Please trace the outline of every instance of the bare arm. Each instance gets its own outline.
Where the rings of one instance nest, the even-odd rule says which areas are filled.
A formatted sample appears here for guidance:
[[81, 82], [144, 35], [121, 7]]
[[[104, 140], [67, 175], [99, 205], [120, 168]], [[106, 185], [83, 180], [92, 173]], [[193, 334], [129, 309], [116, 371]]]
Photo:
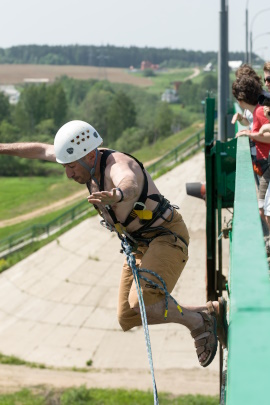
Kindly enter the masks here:
[[245, 129], [247, 130], [242, 130], [236, 133], [235, 137], [238, 138], [236, 137], [245, 136], [249, 136], [249, 138], [251, 134], [251, 130]]
[[50, 161], [52, 162], [56, 162], [55, 154], [53, 145], [42, 143], [22, 142], [20, 143], [0, 144], [0, 154], [4, 155], [15, 156], [31, 159], [38, 159]]
[[264, 133], [269, 133], [270, 131], [270, 123], [268, 124], [261, 125], [263, 126], [260, 128], [258, 133], [261, 135], [266, 134]]
[[255, 141], [256, 141], [269, 144], [270, 142], [270, 131], [268, 132], [264, 132], [263, 135], [259, 132], [258, 133], [254, 133], [250, 134], [250, 138], [254, 140]]
[[245, 117], [241, 114], [237, 112], [238, 113], [235, 113], [232, 119], [231, 123], [234, 124], [235, 124], [237, 120], [239, 123], [240, 121], [241, 125], [245, 126], [249, 126], [249, 122], [246, 117]]
[[[98, 203], [108, 204], [112, 205], [120, 201], [121, 199], [126, 202], [133, 200], [137, 196], [139, 197], [141, 189], [138, 183], [138, 177], [142, 176], [142, 172], [139, 166], [132, 168], [125, 162], [121, 163], [117, 163], [113, 165], [110, 170], [110, 178], [112, 182], [115, 186], [112, 190], [108, 191], [94, 192], [88, 197], [88, 201], [93, 204]], [[121, 188], [122, 193], [116, 189]], [[123, 192], [123, 198], [121, 197]]]
[[[255, 141], [256, 141], [269, 144], [270, 142], [270, 126], [269, 124], [265, 124], [260, 130], [259, 132], [252, 132], [248, 130], [247, 131], [245, 130], [241, 131], [236, 134], [236, 137], [245, 136], [247, 136]], [[263, 130], [262, 129], [263, 127], [267, 127]]]

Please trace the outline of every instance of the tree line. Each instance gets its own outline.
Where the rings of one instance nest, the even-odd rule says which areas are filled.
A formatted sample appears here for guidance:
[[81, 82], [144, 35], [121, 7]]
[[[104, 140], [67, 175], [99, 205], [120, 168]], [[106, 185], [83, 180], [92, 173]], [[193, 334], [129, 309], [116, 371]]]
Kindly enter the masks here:
[[[217, 64], [217, 52], [206, 52], [181, 49], [161, 48], [153, 48], [147, 47], [141, 48], [133, 46], [129, 47], [120, 47], [109, 45], [104, 46], [82, 45], [52, 46], [44, 45], [21, 45], [8, 48], [0, 48], [0, 64], [8, 63], [15, 64], [38, 64], [61, 65], [81, 65], [100, 66], [126, 68], [133, 66], [138, 68], [143, 60], [148, 60], [155, 64], [159, 64], [162, 68], [171, 67], [190, 67], [200, 65], [205, 65], [210, 62]], [[245, 56], [243, 52], [230, 53], [230, 60], [244, 60]]]
[[[111, 147], [128, 153], [132, 153], [143, 146], [150, 146], [158, 140], [166, 137], [190, 125], [202, 115], [202, 107], [201, 102], [205, 97], [207, 89], [216, 92], [217, 78], [212, 74], [206, 74], [200, 85], [189, 80], [183, 83], [178, 90], [181, 103], [177, 109], [171, 109], [168, 103], [162, 102], [159, 95], [151, 94], [145, 89], [125, 84], [113, 83], [91, 79], [87, 80], [78, 80], [65, 76], [58, 78], [53, 84], [24, 85], [22, 89], [18, 103], [14, 105], [9, 104], [8, 98], [0, 91], [0, 140], [4, 143], [25, 141], [53, 143], [55, 133], [65, 122], [75, 119], [83, 120], [92, 124], [103, 138], [105, 147]], [[60, 167], [47, 162], [31, 161], [14, 157], [0, 156], [0, 175], [4, 176], [33, 175], [49, 175], [63, 172]]]

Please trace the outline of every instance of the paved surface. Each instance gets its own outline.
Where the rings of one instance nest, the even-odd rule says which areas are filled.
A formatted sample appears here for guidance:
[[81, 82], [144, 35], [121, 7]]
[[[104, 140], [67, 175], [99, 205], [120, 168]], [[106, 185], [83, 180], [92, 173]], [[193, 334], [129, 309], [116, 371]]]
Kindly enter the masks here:
[[[88, 219], [37, 252], [0, 275], [0, 352], [9, 355], [16, 355], [28, 361], [40, 362], [57, 367], [85, 367], [88, 360], [92, 359], [94, 371], [87, 377], [95, 386], [102, 386], [93, 379], [95, 370], [112, 373], [106, 386], [112, 384], [114, 372], [120, 372], [116, 385], [125, 386], [125, 375], [138, 377], [132, 386], [137, 388], [144, 387], [151, 389], [152, 386], [143, 332], [140, 327], [124, 333], [118, 324], [116, 313], [118, 287], [123, 258], [119, 252], [120, 244], [116, 235], [102, 228], [99, 224], [99, 217]], [[190, 259], [173, 293], [174, 297], [183, 305], [202, 305], [205, 301], [205, 201], [186, 195], [185, 183], [189, 181], [204, 181], [204, 154], [200, 153], [160, 178], [156, 182], [160, 190], [173, 203], [179, 205], [190, 232], [191, 240], [189, 252]], [[150, 334], [158, 389], [178, 393], [183, 392], [182, 384], [187, 384], [188, 377], [196, 374], [196, 379], [189, 380], [190, 392], [217, 393], [219, 385], [218, 374], [219, 361], [218, 356], [206, 370], [199, 366], [191, 337], [187, 328], [174, 324], [158, 326], [150, 326]], [[0, 376], [6, 368], [2, 366]], [[169, 374], [171, 383], [166, 378]]]

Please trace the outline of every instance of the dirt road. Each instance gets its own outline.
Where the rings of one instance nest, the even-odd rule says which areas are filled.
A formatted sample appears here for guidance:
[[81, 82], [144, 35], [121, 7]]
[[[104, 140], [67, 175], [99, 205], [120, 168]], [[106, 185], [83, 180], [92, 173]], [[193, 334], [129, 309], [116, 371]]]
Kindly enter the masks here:
[[[87, 373], [62, 370], [35, 369], [22, 366], [18, 366], [0, 365], [0, 392], [14, 392], [26, 387], [31, 388], [35, 388], [39, 386], [45, 386], [56, 389], [63, 389], [73, 387], [78, 387], [84, 385], [88, 388], [129, 389], [136, 389], [146, 391], [152, 388], [149, 383], [151, 373], [143, 369], [139, 370], [132, 370], [128, 368], [119, 370], [98, 370], [94, 369]], [[198, 394], [205, 395], [217, 395], [216, 385], [211, 382], [211, 379], [218, 379], [218, 373], [209, 372], [206, 369], [203, 375], [196, 368], [188, 370], [178, 369], [158, 370], [155, 372], [156, 378], [159, 382], [157, 387], [159, 392], [169, 392], [174, 395]]]

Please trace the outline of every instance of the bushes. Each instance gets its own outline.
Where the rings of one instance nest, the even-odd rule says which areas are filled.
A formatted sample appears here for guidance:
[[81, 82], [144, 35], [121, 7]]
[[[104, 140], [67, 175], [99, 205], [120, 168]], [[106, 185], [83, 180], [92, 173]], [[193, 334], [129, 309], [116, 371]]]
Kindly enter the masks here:
[[37, 176], [62, 175], [63, 171], [62, 167], [53, 163], [49, 162], [35, 160], [31, 160], [19, 158], [11, 156], [0, 155], [0, 176], [16, 176], [20, 177], [27, 176]]

